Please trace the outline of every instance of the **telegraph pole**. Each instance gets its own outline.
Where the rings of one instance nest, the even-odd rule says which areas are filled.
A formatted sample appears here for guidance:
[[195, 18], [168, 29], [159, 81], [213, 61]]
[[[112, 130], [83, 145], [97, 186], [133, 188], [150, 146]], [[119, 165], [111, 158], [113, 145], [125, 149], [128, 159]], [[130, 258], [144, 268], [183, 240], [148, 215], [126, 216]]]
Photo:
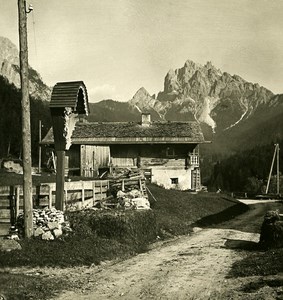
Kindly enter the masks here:
[[32, 208], [33, 210], [32, 195], [32, 176], [31, 171], [32, 167], [31, 160], [31, 141], [30, 118], [30, 110], [29, 89], [28, 66], [28, 57], [27, 34], [27, 21], [26, 0], [18, 0], [19, 31], [20, 59], [20, 68], [21, 88], [22, 98], [21, 102], [22, 112], [22, 130], [23, 152], [23, 183], [24, 205], [24, 215], [25, 237], [30, 238], [33, 234], [33, 215]]
[[279, 146], [279, 142], [277, 145], [277, 195], [280, 195], [280, 179], [279, 164], [279, 160], [280, 158], [279, 153], [280, 149]]
[[42, 137], [42, 131], [41, 133], [42, 123], [40, 119], [39, 122], [39, 155], [38, 168], [38, 172], [40, 175], [41, 171], [41, 144], [40, 144]]

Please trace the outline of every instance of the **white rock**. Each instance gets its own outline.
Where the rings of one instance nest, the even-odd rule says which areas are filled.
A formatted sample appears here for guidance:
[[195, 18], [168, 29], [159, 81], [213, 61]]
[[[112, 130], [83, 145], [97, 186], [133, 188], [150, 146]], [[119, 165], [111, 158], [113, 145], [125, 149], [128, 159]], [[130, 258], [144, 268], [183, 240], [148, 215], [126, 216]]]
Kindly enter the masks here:
[[54, 240], [54, 236], [52, 235], [51, 231], [49, 231], [45, 232], [42, 236], [42, 240]]
[[36, 228], [36, 230], [34, 232], [34, 236], [37, 237], [45, 233], [45, 231], [40, 227]]
[[63, 232], [62, 229], [55, 229], [54, 228], [53, 233], [56, 239], [57, 238], [59, 237], [62, 236]]
[[47, 225], [50, 230], [56, 229], [59, 228], [59, 223], [57, 222], [48, 222], [48, 224]]

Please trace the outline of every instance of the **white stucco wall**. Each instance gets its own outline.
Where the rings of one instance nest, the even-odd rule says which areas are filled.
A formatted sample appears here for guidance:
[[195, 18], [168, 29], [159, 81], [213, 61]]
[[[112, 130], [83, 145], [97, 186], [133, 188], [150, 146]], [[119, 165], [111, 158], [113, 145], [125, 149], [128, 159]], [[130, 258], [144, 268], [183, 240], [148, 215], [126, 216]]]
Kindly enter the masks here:
[[[191, 174], [192, 168], [185, 169], [185, 168], [179, 169], [181, 168], [173, 168], [165, 167], [167, 168], [157, 167], [152, 167], [152, 182], [158, 185], [162, 186], [167, 189], [174, 188], [178, 189], [183, 190], [191, 189]], [[172, 182], [171, 178], [178, 178], [178, 184], [172, 184]]]

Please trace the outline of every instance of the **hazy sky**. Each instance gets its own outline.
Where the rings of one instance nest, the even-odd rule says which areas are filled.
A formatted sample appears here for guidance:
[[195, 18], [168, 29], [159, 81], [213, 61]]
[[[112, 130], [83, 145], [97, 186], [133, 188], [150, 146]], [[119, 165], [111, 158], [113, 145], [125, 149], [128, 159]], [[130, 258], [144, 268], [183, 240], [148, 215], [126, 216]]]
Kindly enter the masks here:
[[[203, 64], [210, 60], [216, 67], [233, 74], [237, 74], [250, 82], [257, 82], [276, 93], [283, 93], [283, 0], [130, 0], [31, 0], [35, 11], [28, 15], [29, 64], [39, 71], [44, 81], [51, 86], [60, 81], [84, 80], [91, 101], [110, 98], [123, 101], [129, 100], [142, 85], [152, 94], [162, 90], [164, 78], [169, 69], [181, 68], [187, 59]], [[18, 13], [16, 0], [0, 0], [0, 35], [7, 37], [18, 46]]]

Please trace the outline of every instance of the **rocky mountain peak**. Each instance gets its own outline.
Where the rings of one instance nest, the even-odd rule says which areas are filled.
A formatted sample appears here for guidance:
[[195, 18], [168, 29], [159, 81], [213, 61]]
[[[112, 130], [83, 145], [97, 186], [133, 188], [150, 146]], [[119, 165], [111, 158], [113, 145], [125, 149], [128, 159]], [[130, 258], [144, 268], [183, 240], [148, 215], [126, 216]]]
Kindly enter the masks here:
[[7, 38], [3, 37], [0, 36], [0, 64], [1, 66], [3, 62], [6, 61], [10, 62], [12, 64], [19, 64], [18, 51], [17, 47]]
[[150, 96], [149, 92], [143, 87], [141, 87], [135, 94], [133, 98], [147, 97]]
[[[0, 75], [7, 79], [9, 83], [14, 84], [18, 89], [21, 86], [20, 81], [19, 52], [17, 48], [9, 39], [4, 37], [0, 37]], [[44, 84], [41, 77], [39, 73], [30, 67], [29, 68], [29, 84], [30, 94], [34, 97], [43, 100], [50, 100], [51, 90], [48, 86]]]
[[158, 93], [157, 98], [153, 99], [150, 95], [143, 90], [138, 92], [130, 101], [140, 108], [146, 105], [155, 110], [165, 119], [170, 117], [178, 119], [181, 114], [186, 114], [190, 119], [192, 115], [200, 122], [204, 123], [211, 127], [213, 132], [221, 130], [227, 130], [235, 126], [240, 122], [250, 117], [260, 105], [264, 104], [268, 105], [274, 95], [271, 91], [258, 85], [246, 81], [241, 77], [237, 75], [232, 75], [227, 72], [223, 72], [216, 68], [210, 60], [204, 65], [198, 64], [188, 59], [182, 67], [176, 70], [170, 69], [166, 75], [164, 81], [164, 90]]
[[147, 90], [143, 87], [141, 87], [135, 94], [131, 100], [130, 99], [130, 104], [135, 106], [138, 102], [140, 108], [142, 109], [146, 107], [146, 106], [150, 104], [150, 102], [154, 101], [153, 97], [151, 96]]
[[201, 68], [201, 65], [189, 59], [187, 60], [186, 61], [184, 65], [184, 68], [188, 70], [196, 70]]

